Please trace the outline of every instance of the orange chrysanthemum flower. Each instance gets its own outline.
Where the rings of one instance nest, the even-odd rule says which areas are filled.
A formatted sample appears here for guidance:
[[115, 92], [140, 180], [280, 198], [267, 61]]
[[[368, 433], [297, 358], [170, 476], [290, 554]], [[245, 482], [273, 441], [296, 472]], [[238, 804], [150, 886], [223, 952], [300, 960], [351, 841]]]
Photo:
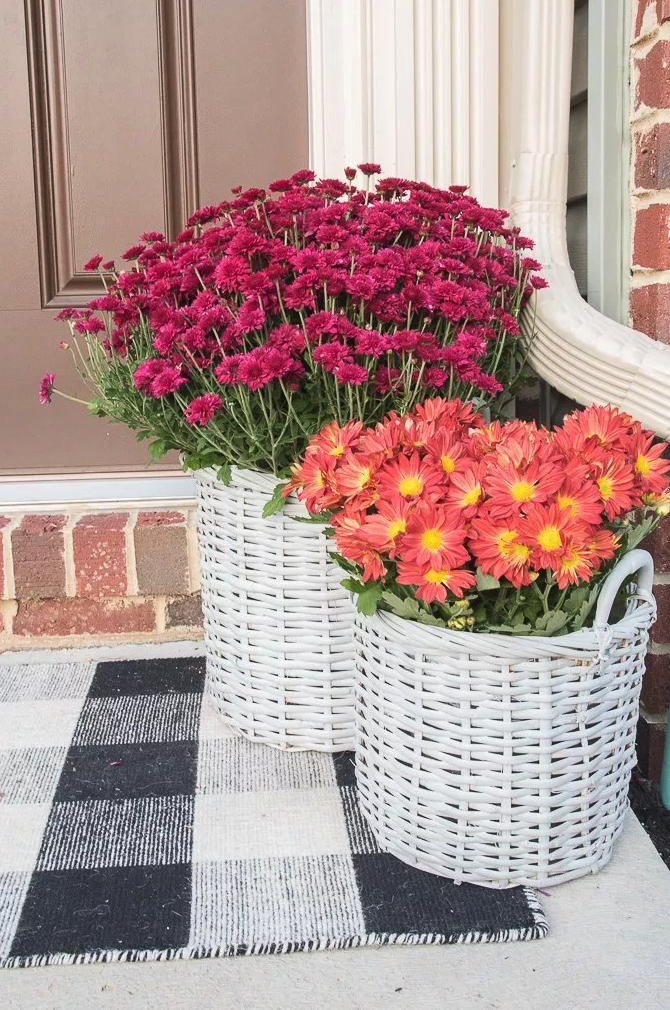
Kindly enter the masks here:
[[463, 510], [463, 518], [469, 518], [474, 517], [484, 496], [482, 484], [482, 469], [481, 465], [467, 459], [451, 474], [451, 483], [445, 498], [446, 502]]
[[292, 469], [292, 476], [282, 493], [286, 498], [293, 490], [297, 490], [299, 499], [304, 501], [309, 512], [316, 513], [332, 509], [341, 504], [342, 498], [335, 485], [335, 462], [333, 458], [321, 453], [304, 457], [303, 465], [295, 465]]
[[534, 459], [527, 466], [518, 468], [510, 461], [496, 461], [487, 468], [483, 483], [483, 487], [491, 499], [489, 504], [492, 516], [516, 515], [531, 503], [545, 503], [558, 490], [563, 478], [563, 473], [551, 463], [544, 463], [539, 459]]
[[370, 545], [376, 550], [384, 553], [388, 553], [391, 558], [395, 555], [396, 548], [406, 530], [406, 525], [410, 510], [408, 502], [400, 496], [388, 500], [380, 499], [376, 504], [376, 512], [365, 516], [362, 527], [362, 534]]
[[668, 472], [670, 468], [670, 460], [663, 457], [666, 446], [661, 442], [654, 444], [654, 435], [650, 432], [642, 432], [633, 439], [630, 446], [631, 454], [634, 464], [635, 476], [644, 492], [661, 493], [668, 487]]
[[582, 582], [589, 582], [598, 560], [587, 544], [573, 541], [569, 537], [564, 551], [552, 568], [552, 574], [556, 581], [559, 589], [564, 589], [571, 584], [576, 585]]
[[593, 525], [599, 524], [602, 520], [603, 504], [599, 489], [586, 475], [586, 467], [581, 477], [572, 474], [565, 479], [556, 496], [556, 502], [560, 509], [568, 509], [571, 518]]
[[447, 478], [455, 471], [459, 460], [464, 456], [466, 449], [462, 439], [455, 433], [446, 429], [438, 431], [426, 446], [427, 457], [441, 468]]
[[642, 503], [647, 507], [654, 509], [659, 516], [667, 516], [670, 512], [670, 490], [666, 490], [658, 493], [654, 492], [644, 492], [642, 495]]
[[615, 518], [622, 515], [640, 503], [639, 493], [635, 490], [633, 472], [629, 463], [624, 459], [620, 457], [606, 460], [598, 467], [595, 482], [599, 490], [603, 509], [608, 520], [611, 521]]
[[530, 548], [533, 567], [538, 568], [554, 567], [566, 549], [570, 537], [579, 540], [588, 529], [571, 517], [567, 509], [560, 509], [555, 503], [548, 506], [534, 504], [520, 523], [520, 540]]
[[332, 518], [335, 543], [340, 554], [348, 560], [363, 567], [362, 577], [365, 581], [370, 579], [379, 580], [386, 574], [386, 568], [379, 552], [372, 548], [363, 534], [362, 528], [366, 513], [346, 509]]
[[461, 598], [464, 591], [477, 583], [474, 573], [464, 569], [458, 569], [452, 570], [444, 568], [435, 569], [429, 566], [421, 566], [407, 562], [399, 562], [397, 581], [400, 584], [415, 586], [416, 590], [415, 594], [417, 598], [428, 603], [435, 602], [445, 602], [448, 591], [457, 597]]
[[562, 451], [566, 451], [570, 454], [583, 452], [591, 445], [597, 445], [605, 450], [621, 450], [625, 448], [632, 419], [629, 415], [623, 413], [611, 405], [605, 406], [593, 406], [580, 411], [575, 411], [563, 419], [562, 425], [554, 434], [555, 443]]
[[531, 553], [530, 547], [519, 540], [519, 530], [507, 522], [494, 521], [486, 516], [472, 521], [471, 537], [469, 545], [477, 564], [485, 574], [489, 574], [498, 579], [506, 578], [517, 588], [530, 583], [530, 571], [529, 564]]
[[402, 557], [404, 561], [421, 566], [429, 565], [433, 569], [454, 568], [466, 563], [471, 559], [464, 543], [466, 530], [463, 524], [462, 513], [442, 507], [436, 507], [426, 502], [419, 502], [407, 521], [407, 530], [402, 542]]
[[390, 498], [398, 495], [406, 499], [415, 500], [419, 498], [430, 499], [437, 496], [441, 489], [441, 477], [429, 462], [421, 459], [419, 453], [415, 452], [410, 457], [402, 456], [395, 460], [382, 464], [377, 473], [378, 489], [380, 496]]
[[[365, 454], [352, 453], [347, 455], [341, 466], [337, 470], [335, 478], [335, 485], [342, 497], [348, 499], [357, 498], [357, 505], [361, 508], [366, 507], [374, 500], [375, 478], [377, 462], [376, 458]], [[365, 503], [360, 496], [365, 492]]]
[[341, 457], [356, 444], [359, 439], [363, 426], [361, 421], [349, 421], [341, 428], [337, 421], [333, 421], [323, 427], [320, 432], [311, 439], [306, 451], [306, 455], [324, 453], [337, 459]]

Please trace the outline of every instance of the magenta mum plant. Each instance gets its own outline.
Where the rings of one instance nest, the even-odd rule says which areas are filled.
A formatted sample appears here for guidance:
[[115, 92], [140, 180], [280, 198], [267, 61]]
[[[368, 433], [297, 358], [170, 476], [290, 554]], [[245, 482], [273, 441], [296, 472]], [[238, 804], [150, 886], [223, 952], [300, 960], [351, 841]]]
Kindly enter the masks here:
[[[524, 254], [533, 244], [505, 225], [506, 212], [482, 207], [458, 185], [445, 190], [398, 178], [383, 178], [372, 187], [370, 177], [380, 172], [378, 165], [362, 164], [365, 189], [353, 185], [356, 169], [345, 169], [346, 182], [318, 178], [307, 169], [263, 189], [233, 190], [233, 199], [196, 211], [173, 242], [157, 232], [148, 232], [122, 256], [131, 266], [122, 271], [95, 255], [84, 269], [100, 271], [107, 291], [82, 310], [66, 309], [57, 318], [68, 320], [73, 339], [69, 347], [92, 394], [89, 410], [129, 425], [140, 439], [150, 438], [153, 459], [174, 448], [183, 453], [186, 467], [239, 465], [282, 475], [326, 421], [359, 418], [368, 426], [395, 409], [402, 413], [436, 393], [500, 407], [523, 377], [524, 358], [518, 318], [534, 287], [543, 286], [538, 263]], [[42, 380], [41, 401], [49, 402], [56, 378], [51, 372]]]

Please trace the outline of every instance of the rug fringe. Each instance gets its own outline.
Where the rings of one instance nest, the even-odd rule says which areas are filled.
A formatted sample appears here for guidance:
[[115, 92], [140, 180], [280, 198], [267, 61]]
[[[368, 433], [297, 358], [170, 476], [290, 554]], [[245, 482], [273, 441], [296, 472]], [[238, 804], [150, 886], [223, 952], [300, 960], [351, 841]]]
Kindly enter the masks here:
[[540, 939], [547, 935], [548, 925], [539, 904], [533, 893], [534, 902], [535, 924], [530, 927], [489, 932], [474, 931], [458, 934], [424, 933], [372, 933], [348, 937], [278, 942], [261, 942], [250, 944], [204, 947], [185, 947], [154, 950], [125, 949], [121, 950], [102, 950], [83, 953], [57, 953], [0, 958], [0, 968], [39, 967], [49, 965], [67, 965], [101, 963], [138, 962], [275, 954], [361, 947], [379, 947], [387, 945], [446, 945], [524, 941]]

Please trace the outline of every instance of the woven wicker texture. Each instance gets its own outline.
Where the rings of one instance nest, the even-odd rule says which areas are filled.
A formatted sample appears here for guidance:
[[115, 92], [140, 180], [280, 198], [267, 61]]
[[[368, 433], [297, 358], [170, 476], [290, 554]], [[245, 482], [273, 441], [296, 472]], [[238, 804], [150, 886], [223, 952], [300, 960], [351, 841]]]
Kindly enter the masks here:
[[[620, 562], [603, 585], [593, 628], [553, 639], [456, 632], [407, 621], [386, 613], [356, 618], [356, 764], [361, 806], [382, 848], [423, 870], [460, 880], [496, 887], [564, 881], [600, 869], [609, 859], [627, 809], [630, 772], [635, 762], [635, 734], [648, 631], [656, 612], [651, 590], [653, 569], [649, 553], [635, 550]], [[630, 597], [624, 618], [611, 626], [606, 623], [616, 590], [639, 569], [638, 587]]]
[[283, 748], [335, 751], [353, 749], [353, 607], [341, 584], [342, 573], [327, 557], [327, 542], [320, 526], [297, 522], [291, 517], [308, 515], [299, 502], [290, 500], [282, 512], [264, 520], [261, 513], [277, 482], [272, 476], [246, 470], [234, 470], [230, 486], [217, 481], [214, 470], [197, 471], [198, 528], [209, 691], [216, 707], [225, 720], [250, 739]]

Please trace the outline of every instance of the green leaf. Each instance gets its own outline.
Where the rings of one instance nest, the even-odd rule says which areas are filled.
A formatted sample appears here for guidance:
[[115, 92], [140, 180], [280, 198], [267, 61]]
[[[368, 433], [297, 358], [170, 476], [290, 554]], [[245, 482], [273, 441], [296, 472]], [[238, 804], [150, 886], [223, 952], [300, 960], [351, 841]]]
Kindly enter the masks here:
[[431, 625], [443, 627], [447, 627], [447, 623], [443, 619], [439, 618], [428, 612], [421, 610], [418, 618], [418, 622], [425, 625]]
[[183, 459], [183, 468], [186, 470], [194, 470], [208, 468], [214, 466], [219, 462], [220, 457], [215, 451], [203, 453], [193, 453], [185, 455]]
[[498, 579], [490, 575], [483, 573], [482, 569], [478, 567], [476, 573], [476, 590], [483, 591], [495, 589], [500, 589], [500, 583]]
[[582, 606], [589, 594], [590, 590], [589, 586], [581, 586], [573, 589], [566, 598], [563, 605], [563, 609], [570, 615], [575, 614]]
[[157, 439], [152, 442], [150, 442], [148, 447], [150, 459], [155, 462], [163, 457], [169, 450], [172, 446], [164, 439]]
[[232, 477], [232, 469], [230, 463], [225, 463], [217, 470], [217, 479], [222, 483], [227, 486], [229, 485]]
[[293, 516], [291, 517], [294, 521], [307, 524], [320, 525], [326, 527], [330, 523], [331, 517], [331, 513], [326, 512], [320, 513], [310, 516]]
[[262, 511], [262, 516], [264, 519], [269, 517], [283, 509], [287, 499], [282, 495], [282, 491], [287, 487], [288, 482], [276, 484], [272, 496], [265, 504]]
[[345, 571], [355, 576], [359, 575], [359, 570], [356, 565], [351, 562], [338, 553], [329, 551], [328, 556], [332, 561]]
[[360, 594], [364, 589], [364, 585], [360, 581], [353, 578], [349, 578], [342, 580], [341, 585], [346, 589], [351, 592], [355, 594]]
[[416, 620], [420, 620], [421, 609], [417, 600], [413, 598], [402, 598], [390, 591], [387, 590], [382, 593], [382, 598], [395, 615], [405, 619]]
[[550, 637], [557, 634], [564, 629], [569, 619], [569, 615], [562, 610], [559, 610], [551, 612], [536, 622], [536, 629], [539, 629], [541, 619], [543, 622], [543, 632], [546, 636]]
[[87, 408], [89, 413], [94, 416], [103, 417], [107, 416], [107, 411], [103, 407], [101, 400], [93, 400], [87, 403]]
[[144, 441], [150, 437], [150, 431], [143, 429], [136, 431], [135, 436], [138, 442]]
[[657, 523], [658, 518], [654, 513], [646, 518], [640, 523], [630, 528], [627, 537], [626, 544], [627, 550], [632, 550], [651, 532]]
[[367, 582], [358, 595], [357, 602], [357, 608], [359, 612], [369, 617], [376, 612], [379, 601], [382, 595], [382, 585], [378, 582]]

